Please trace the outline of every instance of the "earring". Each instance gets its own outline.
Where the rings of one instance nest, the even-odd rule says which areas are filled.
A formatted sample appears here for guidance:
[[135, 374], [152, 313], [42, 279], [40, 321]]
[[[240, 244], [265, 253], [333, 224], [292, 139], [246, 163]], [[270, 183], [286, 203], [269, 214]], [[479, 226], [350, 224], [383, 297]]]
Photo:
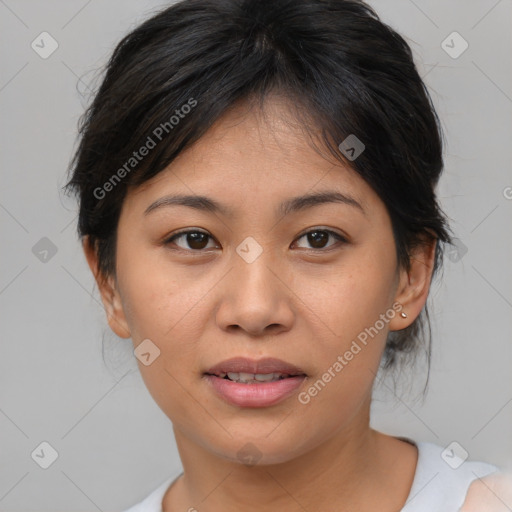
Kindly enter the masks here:
[[407, 314], [405, 312], [401, 312], [401, 317], [403, 318], [407, 318]]

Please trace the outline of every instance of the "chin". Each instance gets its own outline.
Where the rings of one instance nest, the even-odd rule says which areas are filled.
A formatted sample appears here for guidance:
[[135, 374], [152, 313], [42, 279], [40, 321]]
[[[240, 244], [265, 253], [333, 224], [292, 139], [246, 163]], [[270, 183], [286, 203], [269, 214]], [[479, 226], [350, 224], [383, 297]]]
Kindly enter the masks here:
[[212, 450], [216, 455], [233, 462], [239, 463], [247, 466], [262, 465], [270, 465], [286, 463], [294, 459], [303, 453], [298, 444], [298, 439], [304, 439], [304, 432], [296, 439], [285, 431], [281, 433], [274, 432], [269, 435], [272, 429], [262, 429], [260, 433], [251, 429], [251, 435], [248, 435], [247, 430], [242, 434], [238, 435], [230, 431], [233, 436], [220, 445], [212, 446]]

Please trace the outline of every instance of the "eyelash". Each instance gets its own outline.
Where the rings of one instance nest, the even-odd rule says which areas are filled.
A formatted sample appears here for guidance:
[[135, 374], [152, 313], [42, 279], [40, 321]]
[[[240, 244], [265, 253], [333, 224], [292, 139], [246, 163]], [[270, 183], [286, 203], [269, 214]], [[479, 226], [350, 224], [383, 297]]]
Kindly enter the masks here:
[[[348, 241], [343, 235], [328, 229], [314, 228], [305, 232], [298, 236], [296, 240], [298, 240], [311, 233], [318, 232], [327, 233], [337, 239], [342, 244], [348, 243]], [[164, 240], [163, 244], [167, 246], [174, 242], [177, 239], [185, 235], [193, 233], [198, 233], [203, 234], [207, 236], [212, 240], [214, 238], [206, 232], [195, 229], [190, 229], [177, 232], [165, 240]], [[187, 252], [201, 253], [206, 251], [206, 249], [184, 249], [180, 247], [176, 250], [180, 251]], [[315, 248], [309, 249], [304, 249], [307, 250], [317, 252], [326, 252], [333, 248], [337, 244], [334, 244], [326, 248], [316, 249]]]

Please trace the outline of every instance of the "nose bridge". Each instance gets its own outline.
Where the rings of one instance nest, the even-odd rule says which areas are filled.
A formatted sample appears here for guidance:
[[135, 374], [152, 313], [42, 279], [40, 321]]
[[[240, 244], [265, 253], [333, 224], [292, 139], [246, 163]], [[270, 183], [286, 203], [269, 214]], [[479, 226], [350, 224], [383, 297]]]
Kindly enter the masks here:
[[241, 293], [236, 295], [242, 298], [246, 295], [253, 299], [255, 305], [261, 299], [265, 299], [267, 304], [275, 299], [272, 298], [276, 292], [275, 273], [276, 269], [271, 270], [274, 265], [271, 263], [276, 261], [269, 248], [265, 248], [254, 238], [250, 236], [244, 239], [236, 248], [236, 255], [234, 255], [234, 277], [240, 288]]
[[220, 327], [225, 329], [232, 325], [236, 325], [253, 334], [261, 333], [268, 326], [273, 325], [286, 326], [288, 329], [293, 316], [287, 297], [286, 288], [276, 276], [278, 270], [275, 265], [276, 259], [269, 249], [265, 249], [252, 237], [247, 237], [236, 248], [236, 255], [234, 252], [232, 269], [227, 276], [228, 281], [223, 288], [219, 310], [217, 312], [217, 321]]

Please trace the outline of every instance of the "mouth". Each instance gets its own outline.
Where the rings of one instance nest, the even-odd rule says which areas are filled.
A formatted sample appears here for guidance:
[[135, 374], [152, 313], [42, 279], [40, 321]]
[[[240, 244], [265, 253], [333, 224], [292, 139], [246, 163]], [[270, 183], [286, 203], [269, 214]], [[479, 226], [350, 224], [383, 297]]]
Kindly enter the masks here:
[[228, 372], [208, 373], [207, 371], [206, 375], [211, 375], [234, 382], [246, 384], [254, 384], [272, 382], [294, 377], [303, 376], [307, 376], [302, 373], [291, 374], [281, 373], [256, 373], [258, 374], [243, 372]]
[[301, 368], [276, 358], [264, 358], [259, 360], [255, 360], [243, 357], [236, 357], [221, 362], [212, 367], [205, 372], [206, 375], [211, 375], [237, 382], [246, 383], [271, 382], [297, 376], [306, 376], [306, 374]]
[[290, 397], [303, 383], [308, 376], [301, 368], [278, 359], [270, 358], [255, 360], [240, 357], [224, 361], [207, 370], [203, 375], [213, 391], [221, 398], [231, 404], [240, 407], [268, 407], [276, 404]]

